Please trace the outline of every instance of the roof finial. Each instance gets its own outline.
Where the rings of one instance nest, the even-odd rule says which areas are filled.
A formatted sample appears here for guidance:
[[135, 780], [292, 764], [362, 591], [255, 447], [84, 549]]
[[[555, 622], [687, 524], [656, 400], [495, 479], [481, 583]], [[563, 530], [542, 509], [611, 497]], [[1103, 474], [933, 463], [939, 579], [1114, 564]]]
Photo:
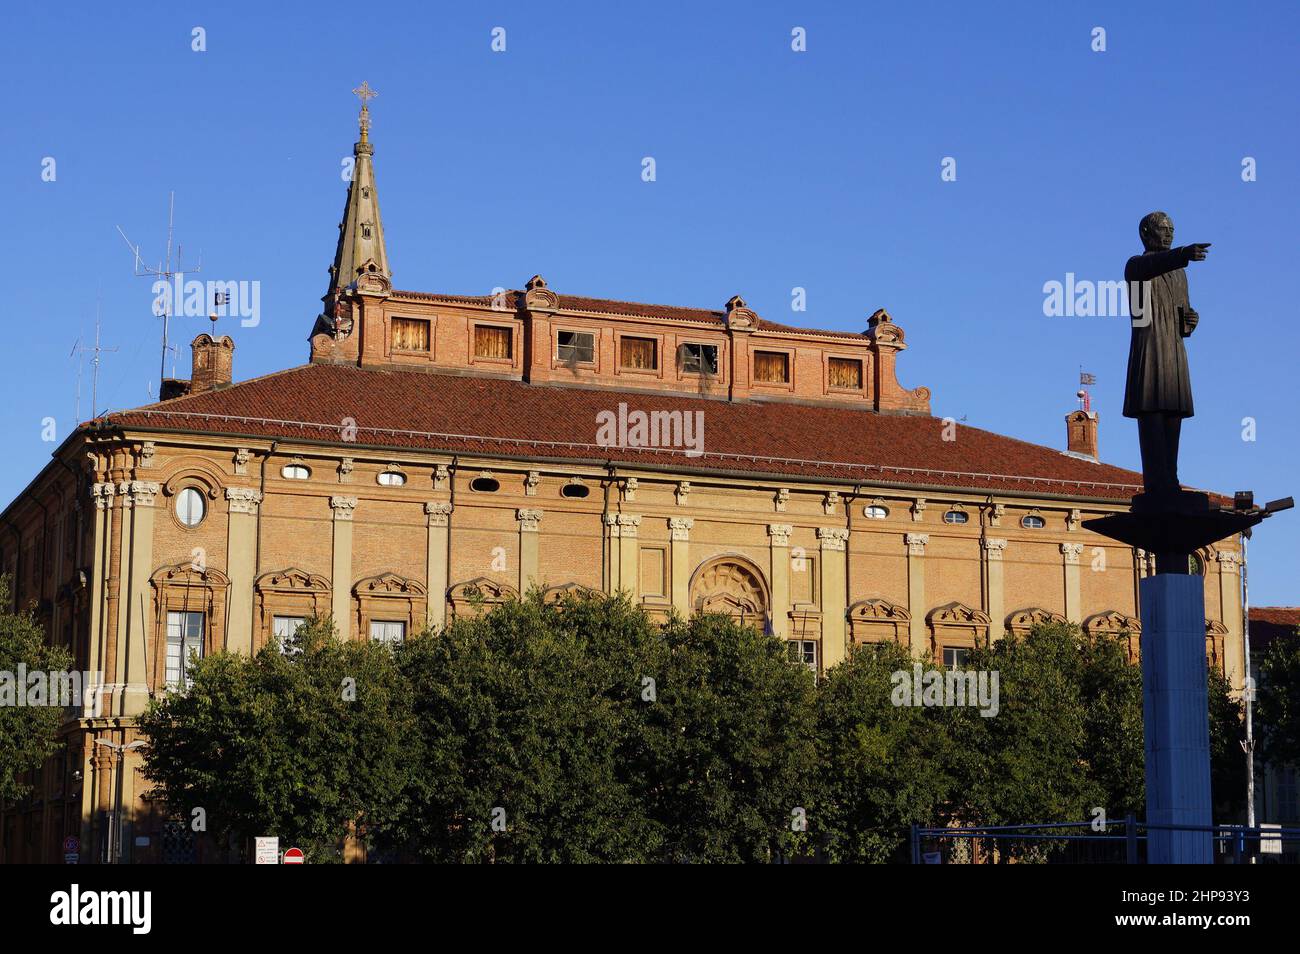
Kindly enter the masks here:
[[362, 85], [352, 91], [362, 102], [359, 120], [361, 142], [368, 142], [368, 131], [370, 123], [368, 101], [378, 95], [368, 84], [368, 82], [363, 81]]

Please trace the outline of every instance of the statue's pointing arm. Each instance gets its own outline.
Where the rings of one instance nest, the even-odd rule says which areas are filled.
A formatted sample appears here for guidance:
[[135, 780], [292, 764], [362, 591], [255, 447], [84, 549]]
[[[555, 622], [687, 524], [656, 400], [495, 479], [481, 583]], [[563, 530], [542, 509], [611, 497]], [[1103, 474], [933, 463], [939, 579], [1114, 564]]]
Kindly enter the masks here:
[[1184, 267], [1191, 261], [1205, 260], [1208, 243], [1199, 243], [1161, 251], [1134, 256], [1128, 260], [1125, 270], [1125, 281], [1148, 281], [1168, 272]]

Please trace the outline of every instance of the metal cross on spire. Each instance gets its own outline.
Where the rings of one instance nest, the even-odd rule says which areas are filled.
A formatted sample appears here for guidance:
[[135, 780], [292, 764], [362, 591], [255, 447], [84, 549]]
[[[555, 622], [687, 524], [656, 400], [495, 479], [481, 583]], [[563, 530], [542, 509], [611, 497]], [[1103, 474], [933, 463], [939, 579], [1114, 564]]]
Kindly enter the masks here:
[[368, 101], [378, 95], [365, 80], [361, 85], [352, 91], [362, 102], [359, 120], [361, 138], [362, 142], [368, 142], [368, 131], [370, 123], [368, 108]]

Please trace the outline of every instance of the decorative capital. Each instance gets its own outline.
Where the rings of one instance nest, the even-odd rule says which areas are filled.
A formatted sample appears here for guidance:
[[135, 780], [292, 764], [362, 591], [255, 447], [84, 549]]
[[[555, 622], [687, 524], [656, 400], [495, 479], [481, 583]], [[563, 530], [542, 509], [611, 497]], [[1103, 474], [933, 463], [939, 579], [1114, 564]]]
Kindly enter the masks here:
[[349, 457], [345, 457], [341, 459], [337, 470], [340, 483], [349, 483], [351, 475], [354, 469], [354, 459]]
[[521, 508], [516, 511], [516, 518], [520, 524], [520, 532], [533, 532], [535, 533], [539, 531], [539, 525], [544, 513], [541, 509], [537, 509]]
[[233, 457], [234, 469], [236, 475], [243, 476], [247, 476], [247, 466], [252, 457], [250, 448], [240, 447], [236, 451]]
[[981, 541], [982, 546], [990, 560], [1001, 560], [1008, 541], [1002, 538], [986, 538]]
[[912, 517], [915, 522], [921, 522], [927, 506], [926, 498], [921, 497], [915, 500], [911, 508]]
[[823, 507], [825, 515], [834, 515], [841, 498], [837, 491], [832, 490], [826, 496], [823, 503]]
[[631, 538], [638, 537], [639, 527], [642, 519], [641, 515], [621, 514], [617, 514], [617, 521], [618, 528], [622, 537]]
[[1078, 564], [1083, 548], [1083, 543], [1062, 543], [1059, 548], [1064, 557], [1065, 564], [1069, 565]]
[[424, 508], [427, 518], [427, 526], [432, 527], [449, 527], [449, 518], [452, 511], [451, 502], [435, 501], [425, 503]]
[[241, 487], [225, 487], [225, 497], [228, 502], [230, 513], [251, 514], [256, 514], [263, 497], [263, 493], [253, 488]]
[[623, 485], [623, 500], [633, 502], [636, 500], [636, 495], [639, 488], [639, 481], [636, 476], [627, 477]]
[[990, 525], [994, 527], [1000, 527], [1002, 518], [1005, 514], [1005, 504], [998, 503], [993, 505], [989, 517]]
[[1078, 529], [1081, 524], [1082, 516], [1080, 508], [1072, 508], [1067, 516], [1066, 525], [1068, 531], [1073, 531]]
[[538, 487], [540, 483], [540, 472], [536, 470], [529, 470], [524, 482], [525, 496], [536, 496]]
[[91, 487], [91, 495], [95, 502], [96, 509], [101, 510], [107, 509], [111, 506], [112, 498], [115, 494], [116, 489], [114, 484], [110, 482], [96, 482]]
[[670, 529], [672, 541], [688, 541], [690, 531], [693, 527], [694, 522], [693, 518], [674, 517], [668, 519], [668, 524]]
[[352, 521], [358, 500], [355, 496], [331, 496], [329, 500], [333, 513], [333, 518], [338, 521]]
[[793, 531], [793, 526], [789, 524], [768, 524], [768, 532], [771, 539], [771, 545], [777, 547], [788, 547], [790, 538]]
[[435, 465], [433, 475], [435, 487], [439, 487], [449, 479], [449, 467], [444, 464]]
[[675, 498], [677, 505], [681, 506], [686, 504], [691, 490], [691, 485], [689, 481], [679, 481], [675, 491]]
[[1234, 573], [1239, 571], [1241, 563], [1240, 555], [1237, 551], [1220, 550], [1215, 557], [1220, 565], [1220, 573]]
[[124, 496], [124, 507], [155, 507], [155, 496], [161, 492], [161, 484], [157, 482], [136, 480], [119, 484], [118, 493]]
[[845, 528], [821, 527], [816, 530], [823, 551], [845, 551], [850, 531]]
[[909, 556], [923, 556], [929, 537], [927, 533], [905, 533], [905, 540]]
[[140, 450], [139, 459], [139, 467], [143, 469], [148, 469], [154, 467], [154, 459], [156, 451], [156, 442], [151, 440], [143, 442]]
[[778, 488], [775, 498], [775, 510], [778, 512], [785, 512], [790, 496], [790, 490], [787, 488]]

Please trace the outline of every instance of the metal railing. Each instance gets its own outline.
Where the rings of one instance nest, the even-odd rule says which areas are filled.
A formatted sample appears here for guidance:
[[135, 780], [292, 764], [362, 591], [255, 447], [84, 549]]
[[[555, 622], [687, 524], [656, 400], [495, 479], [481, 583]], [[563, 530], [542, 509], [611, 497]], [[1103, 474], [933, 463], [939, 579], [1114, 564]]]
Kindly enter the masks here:
[[1215, 864], [1300, 864], [1300, 829], [1267, 825], [1251, 828], [1242, 825], [1224, 824], [1209, 826], [1150, 825], [1130, 815], [1099, 827], [1089, 821], [1005, 826], [985, 826], [911, 827], [912, 864], [1000, 864], [1023, 863], [1064, 864], [1146, 864], [1148, 833], [1209, 833], [1214, 843]]

